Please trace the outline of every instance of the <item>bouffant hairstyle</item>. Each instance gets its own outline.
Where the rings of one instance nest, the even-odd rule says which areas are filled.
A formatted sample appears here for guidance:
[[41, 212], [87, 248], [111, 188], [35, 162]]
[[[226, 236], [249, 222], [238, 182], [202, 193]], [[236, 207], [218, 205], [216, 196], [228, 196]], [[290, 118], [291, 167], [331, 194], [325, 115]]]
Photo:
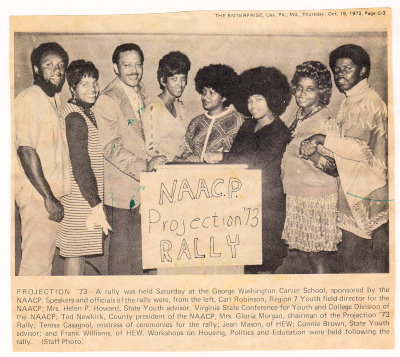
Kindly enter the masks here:
[[329, 65], [332, 71], [334, 72], [337, 60], [341, 58], [348, 58], [352, 60], [354, 64], [358, 67], [359, 71], [364, 66], [366, 70], [362, 78], [368, 78], [370, 73], [371, 64], [370, 62], [370, 58], [368, 54], [362, 47], [352, 44], [347, 44], [339, 47], [334, 50], [330, 53], [329, 60]]
[[40, 45], [32, 51], [31, 56], [31, 63], [34, 76], [36, 76], [36, 74], [34, 70], [34, 66], [40, 68], [40, 63], [42, 58], [47, 54], [51, 53], [56, 54], [60, 56], [65, 65], [65, 67], [67, 67], [69, 62], [69, 58], [67, 53], [58, 43], [52, 42], [48, 42], [50, 43], [44, 43]]
[[243, 114], [248, 116], [250, 114], [247, 108], [247, 100], [253, 95], [262, 95], [266, 101], [269, 109], [273, 115], [278, 116], [284, 113], [291, 100], [291, 88], [286, 76], [279, 70], [273, 67], [265, 67], [261, 66], [259, 67], [250, 69], [243, 72], [240, 76], [240, 100], [238, 100], [238, 105]]
[[141, 61], [144, 62], [144, 55], [140, 47], [136, 44], [131, 43], [128, 43], [120, 45], [114, 50], [114, 52], [112, 56], [112, 62], [117, 65], [118, 65], [120, 56], [121, 53], [131, 51], [136, 51], [139, 55], [141, 57]]
[[67, 69], [66, 74], [67, 82], [70, 88], [75, 90], [79, 82], [85, 77], [90, 77], [98, 80], [99, 76], [99, 72], [92, 62], [79, 59], [81, 60], [76, 60], [71, 62], [71, 63]]
[[177, 51], [173, 51], [164, 56], [159, 62], [157, 74], [157, 78], [161, 89], [163, 89], [162, 80], [177, 74], [182, 74], [187, 75], [191, 67], [191, 63], [189, 59], [186, 55], [181, 52]]
[[292, 88], [292, 94], [294, 95], [298, 84], [301, 78], [310, 78], [314, 80], [321, 94], [319, 103], [321, 106], [325, 106], [329, 104], [332, 92], [332, 83], [331, 74], [329, 70], [321, 62], [317, 61], [307, 61], [296, 67], [295, 73], [291, 82]]
[[230, 105], [233, 101], [235, 92], [238, 90], [239, 79], [237, 74], [230, 66], [219, 64], [211, 64], [200, 69], [197, 73], [195, 77], [195, 88], [197, 92], [201, 94], [204, 88], [211, 88], [221, 96], [227, 98], [223, 105], [226, 107]]

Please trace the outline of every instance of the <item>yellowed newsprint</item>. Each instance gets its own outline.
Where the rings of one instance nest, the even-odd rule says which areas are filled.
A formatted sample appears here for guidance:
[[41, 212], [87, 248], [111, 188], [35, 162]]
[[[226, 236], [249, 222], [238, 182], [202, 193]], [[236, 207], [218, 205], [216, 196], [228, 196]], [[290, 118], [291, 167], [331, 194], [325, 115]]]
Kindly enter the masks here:
[[[392, 62], [392, 17], [390, 8], [363, 8], [359, 9], [286, 11], [208, 11], [137, 15], [83, 16], [19, 16], [10, 18], [10, 56], [12, 144], [12, 193], [11, 278], [13, 351], [18, 352], [303, 350], [360, 349], [393, 349], [395, 333], [394, 128]], [[301, 196], [318, 185], [311, 174], [299, 174], [297, 182], [305, 182], [303, 191], [266, 200], [276, 192], [269, 186], [273, 171], [260, 158], [285, 160], [286, 153], [275, 154], [275, 146], [260, 152], [250, 140], [259, 140], [257, 126], [242, 143], [246, 149], [235, 143], [221, 124], [218, 131], [232, 147], [252, 155], [252, 162], [223, 161], [233, 153], [224, 146], [215, 150], [224, 160], [213, 164], [204, 147], [199, 160], [177, 164], [173, 157], [159, 162], [132, 152], [139, 141], [129, 130], [151, 127], [152, 133], [170, 124], [148, 124], [152, 98], [162, 100], [171, 77], [183, 75], [175, 71], [156, 80], [161, 58], [173, 51], [185, 54], [191, 63], [183, 89], [173, 98], [183, 104], [184, 113], [180, 121], [187, 139], [194, 117], [206, 121], [213, 117], [207, 111], [207, 91], [225, 101], [224, 78], [202, 87], [199, 83], [200, 71], [211, 64], [229, 66], [243, 80], [250, 69], [275, 68], [285, 78], [290, 88], [284, 107], [273, 119], [283, 125], [266, 142], [287, 131], [289, 148], [298, 131], [307, 125], [307, 118], [300, 117], [304, 80], [292, 81], [298, 66], [308, 61], [319, 61], [332, 77], [328, 105], [331, 120], [344, 132], [353, 124], [362, 134], [349, 130], [344, 137], [353, 143], [353, 150], [332, 154], [337, 174], [328, 177], [340, 183], [332, 194], [336, 198], [341, 187], [349, 205], [364, 212], [353, 225], [372, 227], [366, 235], [350, 233], [340, 225], [341, 207], [335, 206], [339, 228], [333, 222], [326, 228], [341, 233], [330, 249], [290, 246], [279, 236], [285, 251], [276, 267], [261, 269], [270, 262], [264, 253], [270, 249], [267, 237], [282, 223], [288, 225], [289, 196]], [[32, 85], [51, 101], [52, 110], [60, 112], [80, 98], [85, 98], [79, 83], [71, 84], [72, 72], [60, 55], [49, 49], [37, 62], [31, 63], [31, 53], [45, 43], [57, 43], [68, 55], [70, 64], [77, 60], [91, 61], [98, 70], [98, 98], [93, 110], [95, 121], [86, 116], [86, 142], [97, 128], [103, 143], [105, 123], [98, 111], [110, 83], [121, 82], [122, 93], [136, 91], [123, 105], [121, 98], [112, 97], [114, 107], [133, 106], [135, 117], [129, 118], [112, 146], [103, 146], [105, 191], [98, 193], [99, 200], [111, 209], [111, 216], [105, 216], [113, 232], [101, 238], [99, 252], [74, 255], [83, 261], [81, 276], [65, 276], [67, 262], [72, 261], [57, 233], [49, 237], [45, 224], [27, 228], [40, 208], [44, 213], [39, 219], [48, 219], [43, 197], [37, 188], [30, 201], [20, 195], [34, 180], [25, 156], [27, 149], [37, 153], [46, 176], [47, 164], [53, 159], [57, 171], [63, 165], [57, 133], [49, 129], [48, 114], [40, 101], [31, 101], [26, 111], [39, 118], [34, 126], [25, 127], [20, 117], [20, 98]], [[110, 243], [123, 223], [127, 233], [136, 229], [140, 240], [134, 247], [133, 258], [142, 260], [140, 273], [115, 273]], [[39, 265], [46, 257], [41, 245], [30, 243], [31, 235], [52, 239], [57, 245], [49, 274], [31, 274], [28, 265]], [[139, 50], [124, 50], [113, 64], [112, 54], [119, 45], [132, 43], [140, 47], [144, 58], [138, 59], [142, 78], [134, 77], [123, 66], [123, 54], [139, 57]], [[242, 98], [245, 114], [241, 116], [237, 141], [245, 128], [258, 120], [257, 111], [251, 108], [257, 96], [271, 105], [259, 89]], [[330, 55], [338, 47], [351, 44], [369, 54], [370, 66], [346, 62], [351, 56], [342, 54], [331, 66]], [[374, 99], [365, 104], [363, 91], [344, 120], [343, 113], [352, 99], [351, 91], [361, 85], [373, 92]], [[343, 247], [348, 234], [372, 251], [372, 264], [364, 262], [357, 245]], [[131, 156], [131, 162], [147, 163], [139, 176], [124, 168], [117, 155]], [[68, 133], [69, 121], [61, 116], [59, 127], [67, 131], [72, 175], [76, 173], [72, 158], [77, 152], [70, 143], [80, 141]], [[46, 85], [55, 80], [49, 72], [64, 72], [66, 79], [56, 95]], [[388, 194], [369, 195], [368, 188], [379, 191], [378, 177], [382, 166]], [[304, 206], [298, 215], [319, 221], [325, 219], [324, 212], [311, 218], [311, 206]], [[136, 221], [119, 222], [116, 211], [135, 212]], [[368, 207], [383, 207], [387, 208], [376, 224]], [[369, 110], [365, 116], [357, 117], [359, 110], [379, 102], [381, 112]], [[118, 207], [119, 196], [130, 191], [135, 190], [125, 207]], [[284, 218], [267, 229], [272, 210]], [[322, 253], [322, 265], [330, 258], [335, 269], [316, 268]], [[79, 218], [64, 229], [78, 235]], [[245, 84], [237, 82], [235, 96], [245, 96]], [[309, 91], [323, 91], [312, 75], [305, 78], [315, 84]], [[283, 91], [275, 79], [265, 91]], [[63, 222], [56, 214], [48, 213], [59, 230]], [[204, 134], [210, 144], [215, 135], [210, 126]], [[305, 223], [293, 230], [300, 236], [309, 228]], [[50, 71], [43, 59], [54, 61], [59, 60]], [[343, 261], [362, 270], [345, 270]], [[163, 107], [171, 113], [171, 121], [178, 117], [174, 109]], [[352, 159], [360, 146], [363, 159]], [[79, 78], [94, 81], [92, 72]], [[166, 137], [167, 147], [179, 139]], [[313, 125], [310, 136], [322, 133]], [[151, 149], [150, 136], [141, 139]], [[54, 199], [63, 205], [66, 219], [66, 200]], [[289, 133], [294, 120], [302, 123]], [[259, 88], [258, 78], [252, 77], [254, 88]], [[35, 130], [48, 133], [41, 140]], [[225, 111], [241, 111], [233, 105]], [[301, 164], [312, 159], [298, 157]], [[377, 149], [381, 138], [386, 144]], [[117, 129], [110, 124], [107, 133]], [[82, 168], [86, 158], [79, 156]], [[32, 210], [33, 199], [39, 207]], [[330, 134], [324, 134], [326, 146]], [[283, 165], [282, 172], [293, 167]], [[381, 122], [374, 121], [380, 112]]]

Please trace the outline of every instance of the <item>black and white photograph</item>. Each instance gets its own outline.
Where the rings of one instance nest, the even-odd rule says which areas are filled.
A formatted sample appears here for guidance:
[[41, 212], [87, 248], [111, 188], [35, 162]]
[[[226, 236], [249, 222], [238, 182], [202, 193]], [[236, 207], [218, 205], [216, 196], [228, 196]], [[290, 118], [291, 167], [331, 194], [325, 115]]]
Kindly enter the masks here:
[[392, 9], [383, 7], [322, 10], [220, 10], [133, 15], [10, 17], [11, 145], [11, 290], [14, 351], [36, 352], [143, 351], [173, 351], [394, 349], [395, 241], [393, 62]]
[[[149, 216], [154, 229], [165, 219], [159, 214], [141, 210], [141, 198], [146, 190], [140, 180], [140, 173], [156, 171], [158, 166], [167, 165], [169, 171], [189, 163], [194, 171], [208, 171], [206, 165], [243, 164], [250, 170], [261, 170], [261, 208], [251, 212], [260, 228], [261, 241], [244, 240], [237, 248], [238, 262], [245, 245], [256, 245], [262, 254], [262, 264], [238, 266], [210, 272], [215, 273], [277, 274], [384, 273], [389, 272], [389, 203], [387, 167], [388, 143], [388, 32], [350, 33], [324, 33], [316, 34], [292, 34], [237, 36], [224, 35], [58, 34], [16, 33], [14, 45], [15, 145], [17, 159], [15, 167], [16, 231], [16, 274], [32, 276], [47, 275], [127, 275], [156, 274], [150, 269], [143, 270], [141, 216]], [[194, 239], [198, 231], [181, 231], [176, 219], [160, 228], [159, 235], [171, 233], [182, 253], [179, 260], [192, 260]], [[175, 189], [182, 201], [189, 200], [194, 210], [196, 199], [208, 198], [203, 204], [221, 203], [204, 180], [204, 187], [182, 184]], [[246, 220], [233, 212], [234, 225], [244, 226]], [[201, 236], [198, 251], [207, 249]], [[196, 225], [189, 213], [186, 224]], [[205, 216], [196, 217], [206, 227]], [[170, 185], [162, 195], [172, 194]], [[197, 273], [195, 267], [187, 273]], [[290, 60], [286, 53], [291, 48]], [[219, 224], [214, 217], [214, 228]]]

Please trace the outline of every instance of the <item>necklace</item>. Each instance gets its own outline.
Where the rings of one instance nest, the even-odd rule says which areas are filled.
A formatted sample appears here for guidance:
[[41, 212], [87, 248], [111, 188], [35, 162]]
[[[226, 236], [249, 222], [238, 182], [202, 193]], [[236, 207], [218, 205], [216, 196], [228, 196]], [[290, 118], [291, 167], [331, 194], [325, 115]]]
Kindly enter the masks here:
[[167, 105], [166, 106], [169, 111], [170, 111], [174, 110], [174, 106], [172, 102], [171, 104]]
[[175, 119], [177, 115], [176, 113], [176, 110], [174, 104], [174, 102], [172, 102], [172, 103], [168, 105], [164, 103], [165, 105], [165, 106], [170, 113]]
[[290, 133], [292, 138], [295, 136], [295, 132], [299, 124], [300, 124], [305, 120], [312, 116], [324, 108], [321, 106], [316, 106], [312, 111], [307, 114], [303, 116], [301, 112], [303, 108], [299, 108], [296, 114], [296, 118], [289, 128]]

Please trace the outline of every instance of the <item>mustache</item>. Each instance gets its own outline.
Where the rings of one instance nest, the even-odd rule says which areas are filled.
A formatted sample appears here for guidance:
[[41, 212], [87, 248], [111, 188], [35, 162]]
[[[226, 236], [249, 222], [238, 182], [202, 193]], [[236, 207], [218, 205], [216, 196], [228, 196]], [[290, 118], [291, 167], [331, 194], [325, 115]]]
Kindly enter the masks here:
[[53, 97], [56, 93], [60, 93], [62, 89], [65, 82], [65, 75], [61, 75], [60, 77], [60, 81], [58, 85], [52, 83], [51, 81], [44, 78], [41, 72], [34, 74], [34, 84], [37, 85], [42, 88], [42, 89], [48, 96]]

